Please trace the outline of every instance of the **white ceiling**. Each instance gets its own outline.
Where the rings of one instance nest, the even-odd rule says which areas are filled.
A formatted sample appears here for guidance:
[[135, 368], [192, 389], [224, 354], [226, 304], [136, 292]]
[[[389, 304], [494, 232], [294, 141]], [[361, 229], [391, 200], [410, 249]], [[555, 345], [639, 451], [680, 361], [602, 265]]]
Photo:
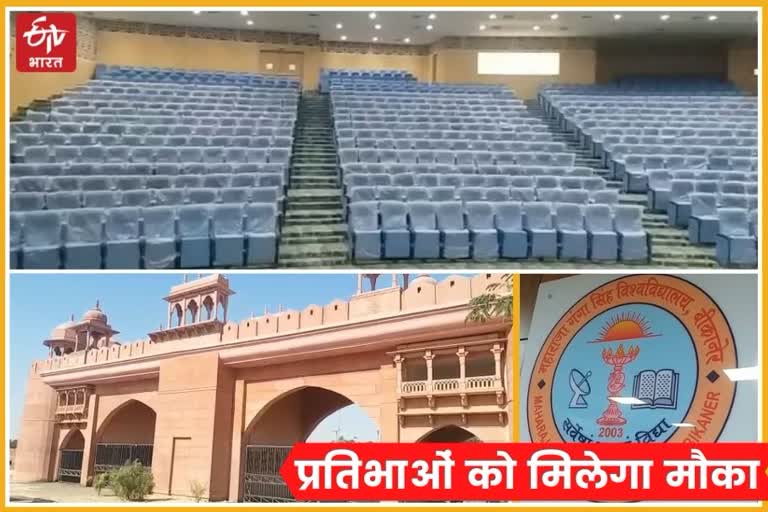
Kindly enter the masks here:
[[[542, 37], [612, 37], [626, 35], [665, 35], [710, 37], [755, 36], [757, 32], [756, 11], [625, 11], [558, 11], [556, 20], [550, 19], [554, 11], [488, 10], [479, 11], [377, 10], [375, 20], [369, 18], [370, 11], [333, 11], [329, 10], [280, 12], [249, 11], [246, 17], [239, 10], [204, 10], [197, 16], [191, 11], [89, 11], [94, 17], [163, 24], [278, 31], [318, 34], [322, 40], [338, 41], [344, 34], [349, 42], [371, 42], [373, 37], [379, 37], [378, 43], [403, 43], [407, 36], [412, 44], [430, 44], [445, 36]], [[665, 22], [659, 18], [664, 14], [671, 16]], [[614, 20], [614, 14], [621, 14], [621, 20]], [[718, 17], [714, 22], [707, 19], [713, 15]], [[425, 26], [432, 24], [434, 30], [428, 31]], [[336, 23], [342, 23], [343, 29], [336, 29]], [[381, 29], [375, 30], [374, 24], [381, 24]], [[434, 13], [434, 21], [427, 18]], [[497, 19], [489, 19], [493, 13]], [[485, 30], [480, 29], [481, 24], [486, 26]]]

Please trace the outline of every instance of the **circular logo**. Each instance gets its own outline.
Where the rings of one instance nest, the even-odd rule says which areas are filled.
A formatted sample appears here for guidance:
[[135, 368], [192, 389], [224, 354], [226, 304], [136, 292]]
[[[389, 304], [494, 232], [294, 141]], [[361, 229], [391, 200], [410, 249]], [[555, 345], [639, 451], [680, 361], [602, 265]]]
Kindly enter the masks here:
[[730, 414], [736, 386], [722, 370], [738, 366], [732, 331], [718, 305], [704, 292], [693, 284], [674, 276], [640, 275], [620, 278], [591, 291], [566, 312], [550, 331], [537, 357], [529, 384], [527, 410], [529, 430], [533, 442], [708, 442], [717, 440]]

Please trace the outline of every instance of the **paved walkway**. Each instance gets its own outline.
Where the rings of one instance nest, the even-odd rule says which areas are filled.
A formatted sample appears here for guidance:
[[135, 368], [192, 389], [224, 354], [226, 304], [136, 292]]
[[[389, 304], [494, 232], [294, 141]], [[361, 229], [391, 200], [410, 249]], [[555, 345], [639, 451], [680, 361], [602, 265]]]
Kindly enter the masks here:
[[[100, 497], [92, 487], [83, 487], [74, 483], [48, 482], [20, 483], [12, 482], [10, 486], [10, 501], [22, 503], [84, 503], [97, 502], [106, 503], [121, 502], [119, 498], [114, 495], [110, 489], [104, 489]], [[148, 497], [146, 502], [166, 502], [173, 501], [177, 502], [194, 501], [190, 498], [176, 497], [155, 494]]]

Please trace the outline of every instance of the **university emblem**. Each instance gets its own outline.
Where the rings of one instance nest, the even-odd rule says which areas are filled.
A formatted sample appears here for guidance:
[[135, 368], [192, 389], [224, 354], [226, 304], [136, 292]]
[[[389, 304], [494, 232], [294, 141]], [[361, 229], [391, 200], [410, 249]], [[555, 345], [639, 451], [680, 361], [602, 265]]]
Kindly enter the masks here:
[[543, 343], [533, 368], [528, 388], [527, 421], [533, 442], [708, 442], [717, 440], [727, 421], [735, 395], [736, 384], [727, 377], [722, 369], [737, 368], [737, 356], [732, 332], [726, 318], [716, 303], [702, 290], [682, 278], [658, 275], [627, 276], [607, 283], [585, 295], [558, 320]]

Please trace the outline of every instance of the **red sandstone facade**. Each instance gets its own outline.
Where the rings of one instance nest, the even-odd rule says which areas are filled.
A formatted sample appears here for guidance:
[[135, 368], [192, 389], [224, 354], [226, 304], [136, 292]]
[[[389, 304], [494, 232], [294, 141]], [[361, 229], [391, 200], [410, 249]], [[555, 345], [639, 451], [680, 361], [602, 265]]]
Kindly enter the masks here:
[[439, 282], [424, 275], [401, 287], [394, 275], [391, 286], [357, 294], [349, 299], [232, 322], [227, 320], [228, 303], [233, 293], [225, 276], [214, 275], [175, 286], [168, 296], [168, 327], [150, 333], [147, 340], [124, 344], [111, 341], [114, 331], [98, 307], [88, 312], [81, 322], [70, 321], [55, 328], [47, 342], [50, 358], [33, 363], [29, 376], [14, 475], [16, 481], [75, 480], [86, 486], [94, 475], [127, 458], [139, 458], [152, 466], [157, 492], [189, 496], [191, 482], [198, 481], [207, 487], [210, 500], [261, 500], [275, 490], [253, 491], [255, 452], [302, 442], [326, 416], [353, 402], [361, 407], [378, 427], [380, 441], [395, 442], [438, 441], [507, 441], [511, 440], [508, 350], [509, 324], [505, 322], [468, 323], [469, 301], [502, 277], [496, 273], [471, 276], [451, 276]]

